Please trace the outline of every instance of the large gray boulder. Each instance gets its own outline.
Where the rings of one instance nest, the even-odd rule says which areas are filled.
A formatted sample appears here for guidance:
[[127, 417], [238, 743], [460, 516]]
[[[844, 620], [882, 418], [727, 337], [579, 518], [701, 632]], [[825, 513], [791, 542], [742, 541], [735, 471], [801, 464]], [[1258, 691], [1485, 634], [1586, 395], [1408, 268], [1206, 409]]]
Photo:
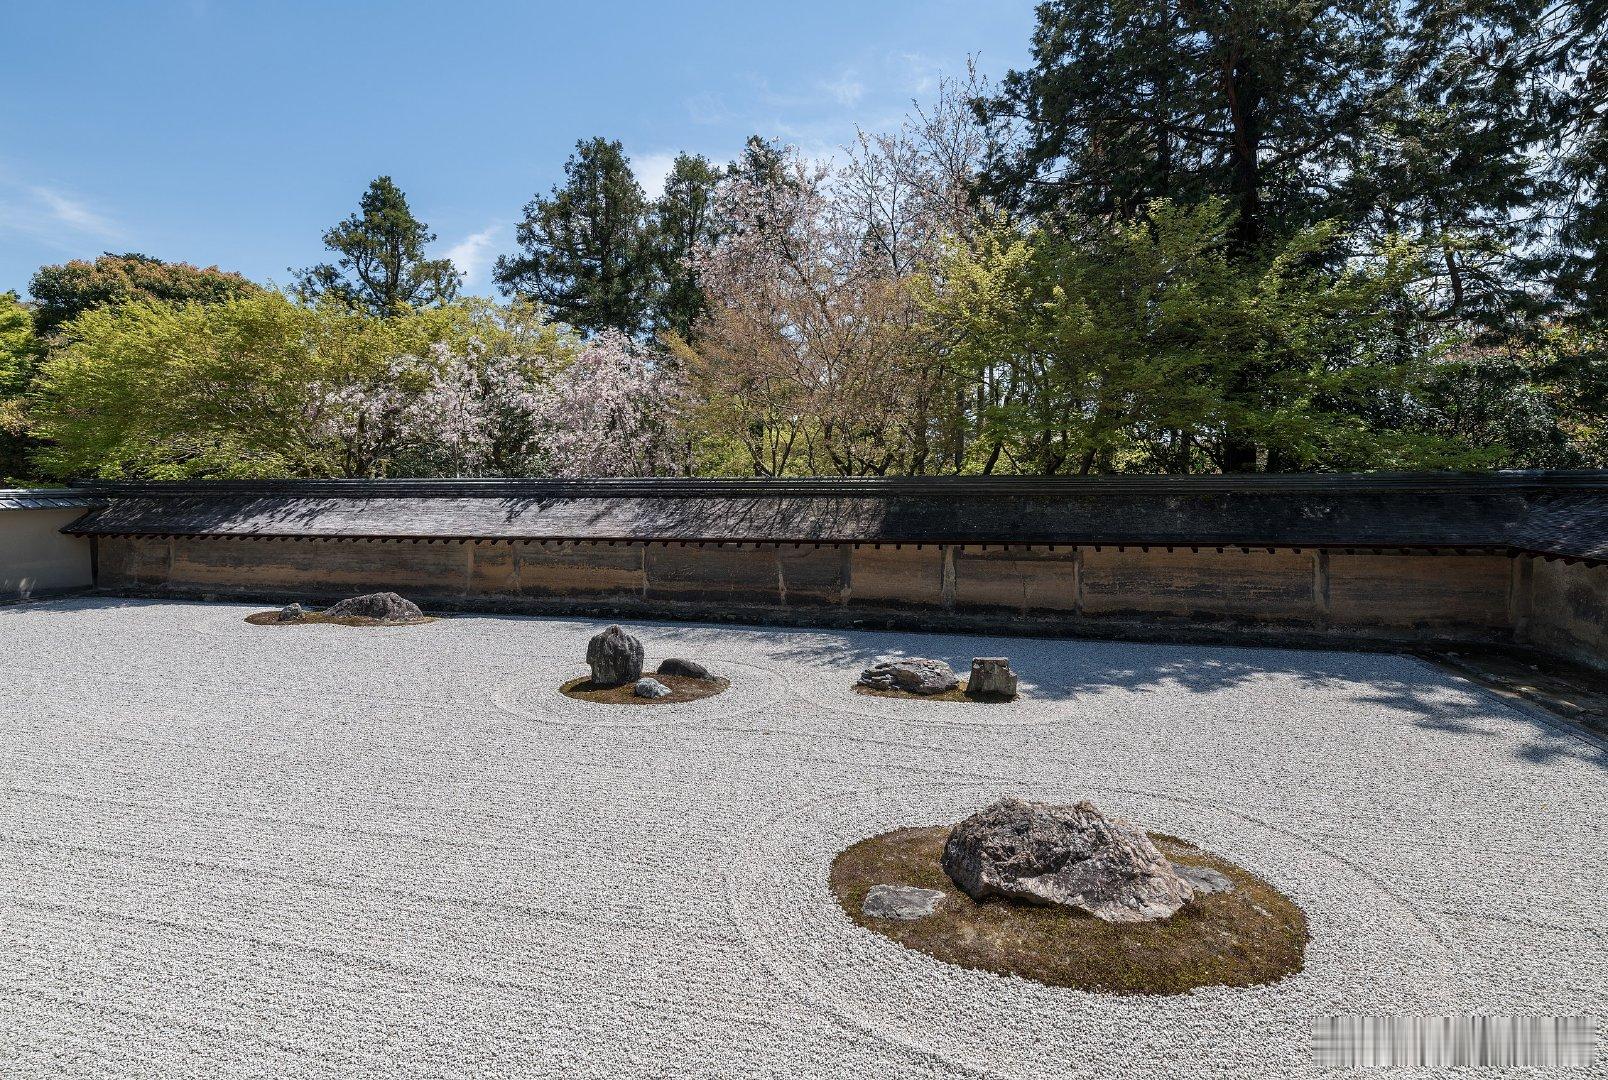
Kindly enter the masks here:
[[981, 696], [1015, 698], [1018, 693], [1018, 679], [1006, 657], [978, 657], [973, 659], [967, 688], [969, 694]]
[[899, 690], [920, 695], [940, 694], [955, 689], [958, 685], [958, 678], [950, 667], [942, 661], [922, 658], [908, 658], [899, 660], [879, 663], [865, 669], [858, 679], [860, 685], [879, 690]]
[[345, 599], [328, 609], [325, 614], [330, 617], [362, 617], [388, 622], [413, 620], [423, 618], [423, 613], [417, 606], [394, 592], [379, 592]]
[[1105, 817], [1089, 801], [1064, 807], [1007, 797], [953, 827], [942, 856], [942, 867], [955, 884], [976, 900], [999, 897], [1024, 903], [1072, 907], [1109, 922], [1142, 922], [1170, 917], [1195, 895], [1191, 884], [1182, 878], [1141, 829], [1125, 821]]
[[613, 625], [591, 638], [587, 648], [586, 659], [591, 671], [591, 680], [594, 685], [607, 687], [633, 683], [641, 678], [645, 653], [642, 642], [617, 625]]

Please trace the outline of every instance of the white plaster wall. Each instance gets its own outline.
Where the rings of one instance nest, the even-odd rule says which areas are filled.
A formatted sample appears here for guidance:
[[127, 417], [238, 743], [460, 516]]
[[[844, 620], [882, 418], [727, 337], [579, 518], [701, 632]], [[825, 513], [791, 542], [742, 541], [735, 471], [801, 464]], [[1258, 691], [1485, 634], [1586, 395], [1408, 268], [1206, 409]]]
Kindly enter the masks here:
[[87, 587], [93, 584], [90, 542], [85, 538], [62, 535], [59, 530], [83, 514], [83, 508], [66, 509], [0, 509], [0, 602], [67, 589]]

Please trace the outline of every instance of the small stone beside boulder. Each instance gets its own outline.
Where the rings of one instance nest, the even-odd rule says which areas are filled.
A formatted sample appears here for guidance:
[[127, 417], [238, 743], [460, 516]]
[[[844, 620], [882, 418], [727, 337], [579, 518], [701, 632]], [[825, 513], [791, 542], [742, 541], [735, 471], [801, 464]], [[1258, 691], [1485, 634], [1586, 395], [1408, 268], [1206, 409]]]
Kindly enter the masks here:
[[704, 680], [710, 678], [710, 673], [707, 667], [697, 662], [681, 658], [665, 658], [657, 667], [656, 674], [667, 676], [676, 676]]
[[869, 888], [862, 904], [862, 914], [871, 918], [912, 921], [932, 915], [946, 895], [941, 891], [911, 886], [882, 884]]
[[1178, 875], [1190, 885], [1197, 896], [1230, 892], [1234, 889], [1233, 881], [1226, 875], [1210, 867], [1172, 863]]
[[895, 661], [881, 662], [865, 669], [859, 677], [858, 684], [876, 690], [897, 690], [919, 695], [935, 695], [955, 690], [958, 686], [958, 678], [947, 664], [938, 660], [922, 658], [908, 658]]
[[602, 687], [619, 686], [641, 679], [645, 654], [642, 642], [616, 625], [612, 625], [590, 639], [587, 649], [586, 660], [591, 670], [591, 680], [594, 685]]
[[1014, 699], [1018, 693], [1018, 677], [1011, 667], [1007, 657], [978, 657], [973, 659], [967, 685], [967, 693], [976, 696]]
[[942, 868], [954, 883], [976, 901], [996, 897], [1038, 905], [1057, 905], [1078, 909], [1107, 922], [1144, 922], [1170, 917], [1194, 896], [1194, 890], [1141, 829], [1123, 820], [1104, 817], [1091, 802], [1060, 806], [1007, 797], [953, 827], [942, 854]]
[[383, 622], [402, 622], [423, 619], [424, 615], [420, 608], [395, 592], [379, 592], [345, 599], [328, 609], [324, 614], [329, 618], [365, 618]]
[[670, 696], [674, 693], [670, 688], [650, 677], [644, 677], [637, 680], [633, 688], [633, 694], [638, 697], [650, 699], [656, 699]]
[[291, 603], [281, 608], [278, 613], [278, 622], [296, 622], [302, 620], [308, 612], [298, 603]]

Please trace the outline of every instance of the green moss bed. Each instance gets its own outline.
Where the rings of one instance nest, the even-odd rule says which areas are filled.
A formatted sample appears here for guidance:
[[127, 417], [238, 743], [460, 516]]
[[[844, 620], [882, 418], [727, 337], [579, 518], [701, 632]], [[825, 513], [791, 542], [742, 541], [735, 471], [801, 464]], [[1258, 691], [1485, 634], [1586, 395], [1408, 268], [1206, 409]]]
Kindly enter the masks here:
[[[1118, 995], [1176, 995], [1204, 986], [1241, 987], [1275, 982], [1302, 969], [1309, 934], [1305, 915], [1297, 905], [1267, 883], [1226, 860], [1171, 836], [1150, 834], [1164, 854], [1175, 863], [1211, 867], [1232, 879], [1234, 890], [1197, 897], [1170, 919], [1147, 923], [1112, 924], [1066, 908], [1023, 905], [1001, 900], [974, 901], [952, 883], [939, 864], [950, 827], [900, 829], [861, 841], [842, 852], [832, 864], [829, 886], [849, 917], [858, 925], [938, 960], [968, 968], [1018, 976], [1051, 985]], [[946, 895], [933, 915], [911, 921], [869, 918], [860, 910], [869, 888], [879, 884], [909, 885], [944, 891]]]

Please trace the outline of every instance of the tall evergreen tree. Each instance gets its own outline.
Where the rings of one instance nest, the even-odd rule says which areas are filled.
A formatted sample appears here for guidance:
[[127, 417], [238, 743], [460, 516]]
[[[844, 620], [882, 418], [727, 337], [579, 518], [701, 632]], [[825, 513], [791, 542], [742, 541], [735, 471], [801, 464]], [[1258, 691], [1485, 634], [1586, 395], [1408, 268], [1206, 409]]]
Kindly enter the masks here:
[[449, 302], [456, 297], [463, 278], [450, 259], [427, 259], [423, 249], [437, 238], [424, 223], [414, 218], [405, 196], [388, 175], [376, 178], [361, 198], [359, 211], [323, 234], [324, 246], [340, 256], [334, 264], [319, 264], [298, 272], [298, 291], [308, 297], [331, 296], [376, 315], [389, 316], [407, 309]]
[[678, 154], [653, 213], [653, 239], [659, 280], [656, 292], [654, 324], [657, 330], [688, 337], [695, 321], [705, 308], [705, 298], [692, 263], [696, 251], [707, 248], [719, 235], [714, 207], [715, 189], [723, 173], [703, 156]]
[[589, 334], [611, 329], [636, 337], [646, 332], [651, 321], [656, 259], [651, 237], [648, 200], [634, 176], [620, 142], [599, 137], [580, 141], [565, 165], [565, 181], [546, 196], [536, 196], [526, 205], [515, 235], [522, 252], [497, 259], [495, 279], [505, 294], [533, 299], [545, 305], [555, 317]]
[[1270, 235], [1283, 236], [1326, 215], [1326, 190], [1346, 164], [1385, 94], [1395, 7], [1386, 0], [1344, 0], [1322, 4], [1293, 0], [1046, 0], [1039, 7], [1030, 69], [1007, 74], [997, 96], [978, 102], [979, 114], [1003, 136], [984, 185], [1002, 204], [1042, 216], [1062, 211], [1128, 220], [1158, 197], [1193, 205], [1213, 196], [1224, 198], [1236, 217], [1231, 243], [1243, 254]]

